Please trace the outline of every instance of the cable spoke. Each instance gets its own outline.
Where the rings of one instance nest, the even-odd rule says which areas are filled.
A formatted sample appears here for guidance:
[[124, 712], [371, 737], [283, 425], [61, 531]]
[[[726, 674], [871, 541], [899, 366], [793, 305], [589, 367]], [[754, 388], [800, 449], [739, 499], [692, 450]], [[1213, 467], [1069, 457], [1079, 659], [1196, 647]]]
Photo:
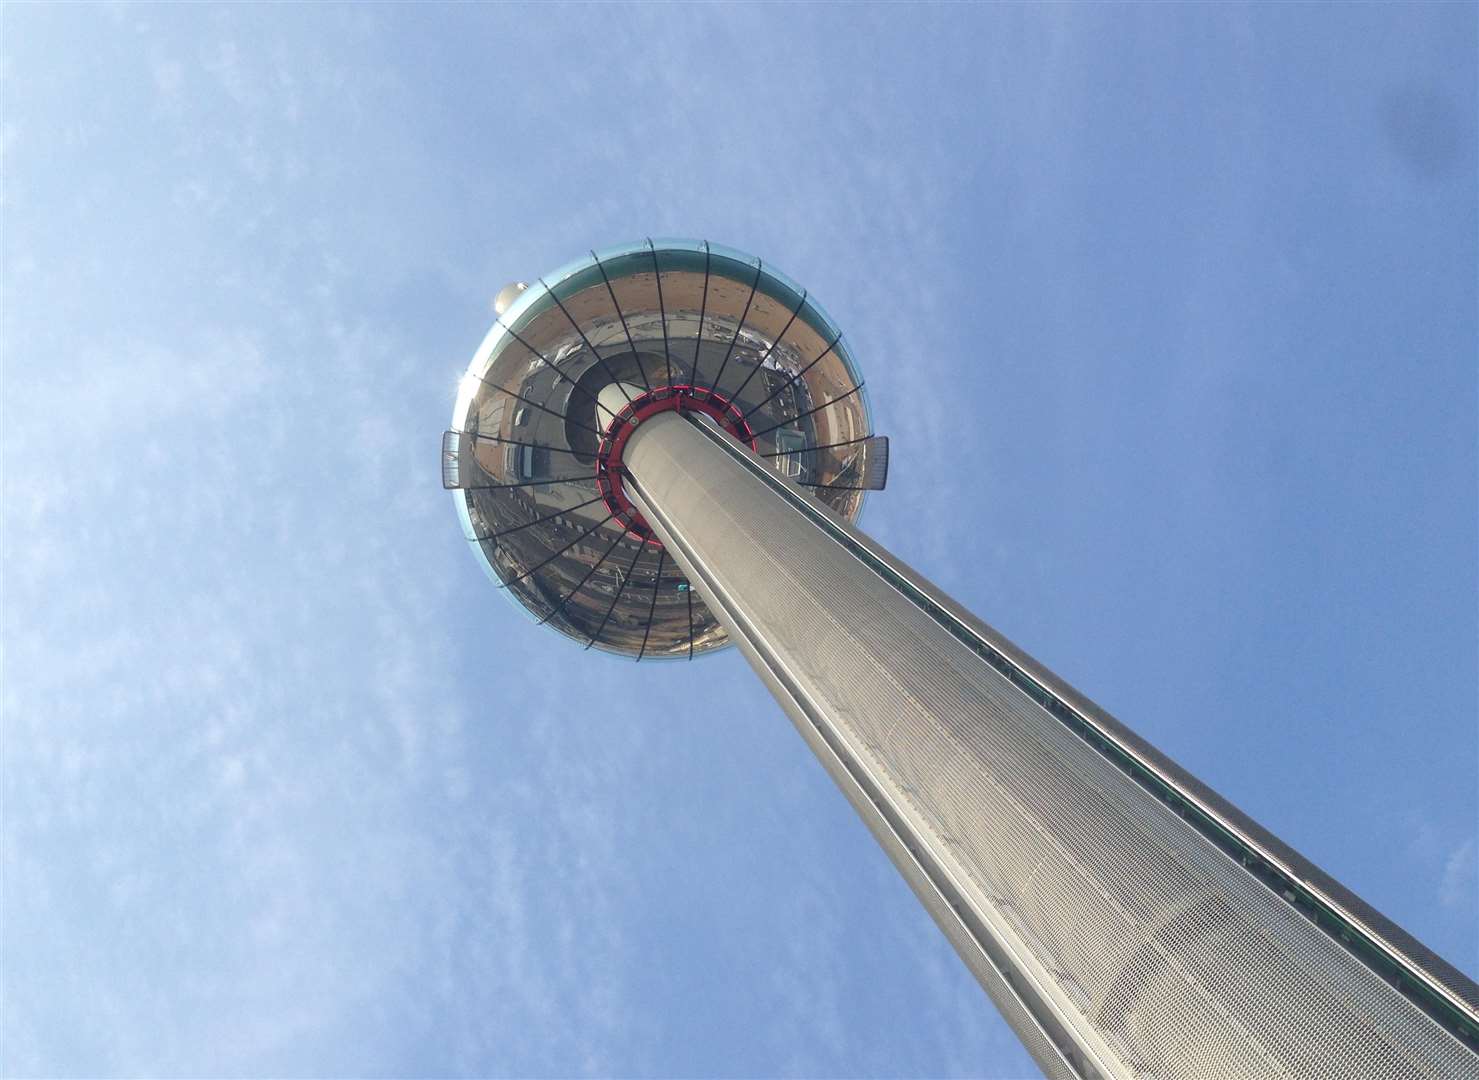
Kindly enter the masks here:
[[875, 437], [874, 435], [868, 435], [860, 438], [836, 443], [804, 447], [792, 450], [775, 451], [756, 455], [762, 457], [775, 457], [849, 446], [864, 442]]
[[600, 636], [608, 622], [623, 593], [638, 560], [644, 552], [645, 544], [639, 541], [631, 562], [624, 573], [620, 584], [601, 622], [584, 647], [589, 650]]
[[562, 515], [570, 513], [602, 500], [602, 496], [598, 496], [572, 507], [559, 510], [517, 526], [495, 532], [486, 536], [469, 538], [469, 542], [475, 542], [492, 541], [522, 530], [554, 519]]
[[665, 548], [659, 548], [659, 559], [656, 578], [654, 583], [652, 597], [642, 643], [637, 659], [638, 663], [644, 657], [650, 634], [658, 594], [662, 579], [662, 571], [665, 564]]
[[531, 575], [582, 541], [597, 529], [614, 519], [614, 514], [608, 514], [605, 518], [589, 528], [578, 537], [534, 566], [508, 581], [501, 584], [498, 588], [506, 588]]
[[696, 385], [700, 382], [699, 377], [700, 350], [703, 339], [704, 323], [706, 311], [707, 294], [709, 290], [711, 255], [708, 241], [705, 239], [705, 274], [698, 331], [695, 341], [693, 364], [693, 370], [690, 382]]
[[603, 433], [595, 429], [570, 418], [565, 414], [551, 409], [478, 374], [477, 378], [487, 386], [507, 394], [548, 414], [575, 425], [594, 434], [599, 438], [603, 437]]
[[751, 290], [735, 332], [730, 342], [718, 373], [713, 384], [714, 390], [721, 390], [722, 377], [740, 335], [744, 328], [745, 321], [753, 301], [763, 269], [763, 261], [757, 258], [756, 275]]
[[693, 590], [691, 580], [686, 591], [688, 602], [689, 639], [688, 648], [688, 658], [691, 662], [694, 652], [694, 634], [693, 611]]
[[653, 264], [659, 304], [668, 386], [673, 384], [671, 355], [667, 330], [665, 306], [662, 290], [661, 273], [653, 243], [650, 236], [647, 241]]
[[[617, 384], [628, 403], [632, 403], [632, 399], [596, 347], [589, 339], [581, 327], [551, 288], [541, 278], [540, 283], [555, 302], [610, 379]], [[598, 399], [592, 398], [599, 405]]]
[[554, 478], [536, 479], [522, 482], [485, 485], [469, 485], [451, 490], [475, 491], [480, 490], [499, 490], [520, 488], [550, 484], [556, 484], [595, 480], [595, 473], [586, 476], [563, 478]]
[[788, 424], [796, 422], [821, 410], [844, 400], [856, 394], [862, 389], [863, 383], [860, 382], [847, 392], [801, 413], [796, 416], [783, 421], [759, 432], [753, 433], [753, 438], [758, 440], [760, 437]]
[[[541, 352], [528, 343], [523, 337], [506, 324], [499, 321], [498, 325], [502, 326], [512, 336], [530, 352], [540, 359], [555, 375], [571, 384], [573, 390], [578, 391], [589, 400], [599, 406], [598, 400], [561, 370], [558, 364], [551, 361]], [[551, 292], [551, 297], [558, 301]], [[544, 286], [547, 292], [549, 286]]]
[[764, 363], [784, 338], [793, 324], [806, 300], [808, 293], [803, 290], [800, 300], [780, 333], [762, 355], [746, 378], [732, 395], [728, 395], [732, 401], [738, 402], [740, 396], [748, 384], [761, 369]]
[[570, 449], [523, 442], [475, 432], [459, 433], [465, 434], [475, 439], [496, 442], [501, 444], [534, 449], [541, 449], [550, 451], [575, 455], [577, 451]]
[[619, 303], [616, 298], [611, 282], [599, 257], [592, 251], [591, 253], [599, 270], [620, 320], [634, 360], [638, 367], [645, 388], [649, 393], [652, 388], [646, 376], [645, 368], [639, 357], [626, 320]]
[[565, 608], [568, 604], [607, 559], [626, 534], [623, 532], [616, 535], [606, 550], [575, 587], [557, 606], [539, 620], [539, 625], [543, 625]]
[[821, 354], [793, 375], [782, 385], [744, 414], [743, 419], [747, 420], [751, 415], [795, 383], [800, 378], [804, 376], [813, 367], [833, 351], [841, 336], [840, 331]]

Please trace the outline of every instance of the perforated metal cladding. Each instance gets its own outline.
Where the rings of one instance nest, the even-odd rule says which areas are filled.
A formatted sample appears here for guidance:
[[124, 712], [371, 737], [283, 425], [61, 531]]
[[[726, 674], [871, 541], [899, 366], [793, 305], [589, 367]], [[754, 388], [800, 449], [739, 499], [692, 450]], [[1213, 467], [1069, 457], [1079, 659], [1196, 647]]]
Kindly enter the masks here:
[[646, 497], [661, 506], [676, 545], [728, 608], [763, 635], [766, 644], [916, 831], [917, 841], [954, 870], [981, 919], [1023, 954], [1093, 1056], [1124, 1076], [1434, 1078], [1479, 1077], [1479, 1060], [1417, 1007], [1123, 773], [685, 422], [675, 417], [634, 436], [626, 458]]

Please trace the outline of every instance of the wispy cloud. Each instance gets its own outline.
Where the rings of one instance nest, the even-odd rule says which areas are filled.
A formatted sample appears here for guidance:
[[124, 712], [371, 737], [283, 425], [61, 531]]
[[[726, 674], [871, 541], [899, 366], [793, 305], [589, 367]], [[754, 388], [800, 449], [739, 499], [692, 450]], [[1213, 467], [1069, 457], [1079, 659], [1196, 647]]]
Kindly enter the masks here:
[[1444, 908], [1473, 914], [1479, 907], [1479, 883], [1476, 879], [1476, 842], [1472, 837], [1463, 841], [1449, 853], [1444, 862], [1439, 892], [1439, 900]]
[[[581, 655], [516, 618], [476, 571], [437, 482], [435, 442], [494, 288], [592, 246], [645, 233], [697, 234], [757, 251], [806, 284], [846, 329], [897, 455], [890, 490], [871, 500], [867, 527], [944, 584], [986, 591], [1041, 572], [1031, 532], [1000, 520], [995, 462], [961, 478], [962, 445], [977, 459], [1031, 423], [1043, 445], [1081, 434], [1053, 400], [997, 401], [996, 416], [1028, 419], [994, 436], [982, 423], [1000, 373], [1045, 362], [1032, 319], [1074, 323], [1124, 271], [1126, 254], [1164, 219], [1140, 189], [1102, 196], [1104, 130], [1086, 122], [1106, 75], [1067, 14], [963, 18], [956, 9], [863, 8], [849, 22], [822, 8], [556, 9], [441, 8], [412, 18], [393, 8], [115, 8], [104, 22], [69, 8], [7, 10], [5, 48], [3, 510], [3, 1073], [45, 1075], [548, 1075], [738, 1071], [810, 1074], [1021, 1072], [1026, 1058], [738, 657], [667, 669]], [[1422, 902], [1472, 924], [1475, 839], [1436, 818], [1420, 856]], [[1105, 205], [1127, 226], [1108, 255], [1075, 227]], [[1023, 316], [1018, 275], [1046, 301]], [[1196, 393], [1221, 387], [1201, 366], [1186, 375]], [[1148, 321], [1163, 300], [1129, 297]], [[1100, 147], [1099, 174], [1073, 150]], [[1196, 302], [1220, 299], [1209, 277]]]

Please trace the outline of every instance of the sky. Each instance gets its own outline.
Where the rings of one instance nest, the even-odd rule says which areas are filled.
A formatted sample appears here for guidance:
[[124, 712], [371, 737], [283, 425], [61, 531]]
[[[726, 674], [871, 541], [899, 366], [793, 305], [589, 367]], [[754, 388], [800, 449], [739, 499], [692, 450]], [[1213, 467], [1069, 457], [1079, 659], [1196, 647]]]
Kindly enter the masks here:
[[0, 1073], [9, 1076], [1036, 1076], [1034, 1066], [738, 653], [642, 666], [587, 652], [532, 626], [491, 589], [462, 537], [437, 465], [458, 379], [490, 324], [493, 294], [598, 247], [652, 235], [703, 237], [756, 253], [808, 287], [846, 331], [893, 452], [888, 491], [871, 496], [861, 525], [885, 545], [1464, 971], [1479, 974], [1479, 362], [1478, 8], [1473, 5], [900, 6], [187, 6], [6, 4], [0, 11], [0, 660], [0, 871]]

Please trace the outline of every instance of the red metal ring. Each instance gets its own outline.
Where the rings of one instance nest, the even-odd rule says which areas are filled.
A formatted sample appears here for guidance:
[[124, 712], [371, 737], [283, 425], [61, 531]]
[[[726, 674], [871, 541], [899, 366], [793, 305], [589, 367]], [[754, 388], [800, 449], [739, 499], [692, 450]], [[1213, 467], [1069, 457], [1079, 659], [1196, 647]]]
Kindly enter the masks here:
[[628, 532], [659, 548], [661, 543], [624, 491], [622, 456], [627, 441], [642, 422], [659, 412], [691, 410], [709, 415], [724, 429], [754, 450], [756, 446], [754, 432], [737, 406], [712, 388], [685, 384], [674, 384], [655, 388], [636, 397], [619, 411], [604, 432], [597, 452], [596, 467], [596, 486], [607, 507]]

